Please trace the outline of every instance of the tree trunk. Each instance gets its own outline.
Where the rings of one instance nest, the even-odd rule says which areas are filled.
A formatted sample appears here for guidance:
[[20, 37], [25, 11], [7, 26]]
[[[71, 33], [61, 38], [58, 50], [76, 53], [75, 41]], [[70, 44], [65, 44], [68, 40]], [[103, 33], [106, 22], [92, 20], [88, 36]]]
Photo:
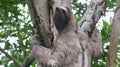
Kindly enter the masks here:
[[117, 0], [117, 6], [115, 12], [114, 11], [114, 16], [112, 26], [112, 30], [110, 40], [110, 44], [108, 53], [107, 62], [107, 66], [105, 67], [116, 67], [116, 63], [117, 51], [117, 46], [119, 37], [120, 27], [120, 0]]

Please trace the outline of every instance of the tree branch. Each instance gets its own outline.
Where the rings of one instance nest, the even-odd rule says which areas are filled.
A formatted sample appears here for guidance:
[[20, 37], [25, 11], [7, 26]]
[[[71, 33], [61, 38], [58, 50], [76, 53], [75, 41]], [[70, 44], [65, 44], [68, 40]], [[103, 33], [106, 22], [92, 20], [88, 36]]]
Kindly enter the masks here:
[[88, 32], [88, 36], [90, 37], [93, 32], [94, 27], [95, 29], [96, 24], [102, 15], [106, 15], [105, 14], [106, 9], [105, 8], [106, 0], [91, 0], [90, 5], [88, 6], [86, 11], [81, 21], [80, 20], [80, 24], [79, 24], [82, 29], [86, 32]]
[[11, 60], [19, 67], [22, 67], [21, 63], [19, 62], [14, 58], [10, 55], [3, 49], [0, 47], [0, 51], [3, 53]]
[[[29, 12], [30, 12], [31, 18], [34, 26], [35, 26], [36, 32], [39, 35], [40, 41], [44, 44], [43, 46], [47, 47], [47, 48], [50, 48], [51, 46], [50, 42], [49, 42], [48, 35], [47, 34], [44, 25], [43, 21], [44, 21], [43, 17], [39, 16], [39, 14], [38, 14], [34, 3], [33, 0], [26, 0], [28, 7], [29, 7]], [[40, 10], [41, 8], [39, 8]], [[40, 13], [41, 13], [41, 12]], [[42, 14], [41, 15], [42, 15]]]
[[120, 28], [120, 0], [117, 0], [117, 5], [116, 9], [114, 13], [114, 16], [112, 25], [112, 29], [110, 39], [110, 44], [108, 54], [106, 67], [116, 67], [116, 63], [117, 53], [117, 48], [119, 36]]

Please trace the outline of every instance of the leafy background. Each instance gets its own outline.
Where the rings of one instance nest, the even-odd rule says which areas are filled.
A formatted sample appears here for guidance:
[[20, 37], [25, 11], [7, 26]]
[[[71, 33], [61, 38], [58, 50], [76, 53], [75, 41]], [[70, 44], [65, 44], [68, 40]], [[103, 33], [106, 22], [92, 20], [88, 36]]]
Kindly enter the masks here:
[[[27, 6], [25, 0], [0, 0], [0, 47], [1, 47], [13, 57], [18, 61], [22, 63], [26, 56], [27, 56], [31, 53], [30, 42], [29, 38], [33, 35], [35, 34], [34, 31], [34, 29], [31, 21], [30, 18]], [[100, 29], [102, 37], [103, 43], [103, 54], [101, 59], [97, 61], [93, 60], [92, 65], [92, 67], [105, 67], [106, 63], [108, 48], [109, 43], [110, 35], [111, 30], [112, 16], [108, 16], [106, 21], [106, 19], [101, 19], [100, 23], [97, 25], [102, 29]], [[84, 3], [77, 0], [72, 0], [72, 5], [73, 11], [76, 17], [77, 21], [80, 21], [82, 17], [83, 16], [89, 2], [89, 0], [85, 0], [85, 2]], [[0, 67], [17, 67], [15, 63], [7, 57], [1, 52], [0, 53]], [[112, 12], [113, 14], [115, 7], [116, 3], [115, 1], [117, 0], [107, 0], [107, 5], [106, 3], [107, 9], [106, 13]], [[117, 62], [117, 67], [120, 67], [120, 46], [119, 44], [118, 46], [118, 50], [116, 64]], [[34, 62], [31, 66], [31, 67], [35, 67], [35, 63]], [[120, 40], [119, 39], [119, 43], [120, 45]]]

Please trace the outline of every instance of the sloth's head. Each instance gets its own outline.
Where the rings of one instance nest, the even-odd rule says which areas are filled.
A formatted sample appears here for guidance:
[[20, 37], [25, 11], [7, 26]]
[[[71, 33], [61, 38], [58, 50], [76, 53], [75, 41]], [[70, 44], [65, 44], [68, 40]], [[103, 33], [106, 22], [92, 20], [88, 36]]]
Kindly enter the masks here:
[[[57, 6], [55, 10], [55, 14], [53, 18], [53, 19], [55, 26], [58, 31], [59, 32], [63, 31], [65, 28], [66, 30], [68, 26], [68, 29], [71, 25], [71, 30], [73, 28], [76, 23], [76, 20], [70, 8], [62, 6], [58, 7]], [[72, 28], [72, 26], [73, 26], [73, 27]]]

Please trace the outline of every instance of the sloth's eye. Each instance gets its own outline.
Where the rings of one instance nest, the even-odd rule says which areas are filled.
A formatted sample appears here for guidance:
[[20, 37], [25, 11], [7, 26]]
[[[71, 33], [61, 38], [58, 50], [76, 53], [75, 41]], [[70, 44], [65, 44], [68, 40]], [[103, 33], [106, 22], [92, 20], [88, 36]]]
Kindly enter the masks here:
[[61, 10], [65, 15], [65, 10], [61, 9]]

